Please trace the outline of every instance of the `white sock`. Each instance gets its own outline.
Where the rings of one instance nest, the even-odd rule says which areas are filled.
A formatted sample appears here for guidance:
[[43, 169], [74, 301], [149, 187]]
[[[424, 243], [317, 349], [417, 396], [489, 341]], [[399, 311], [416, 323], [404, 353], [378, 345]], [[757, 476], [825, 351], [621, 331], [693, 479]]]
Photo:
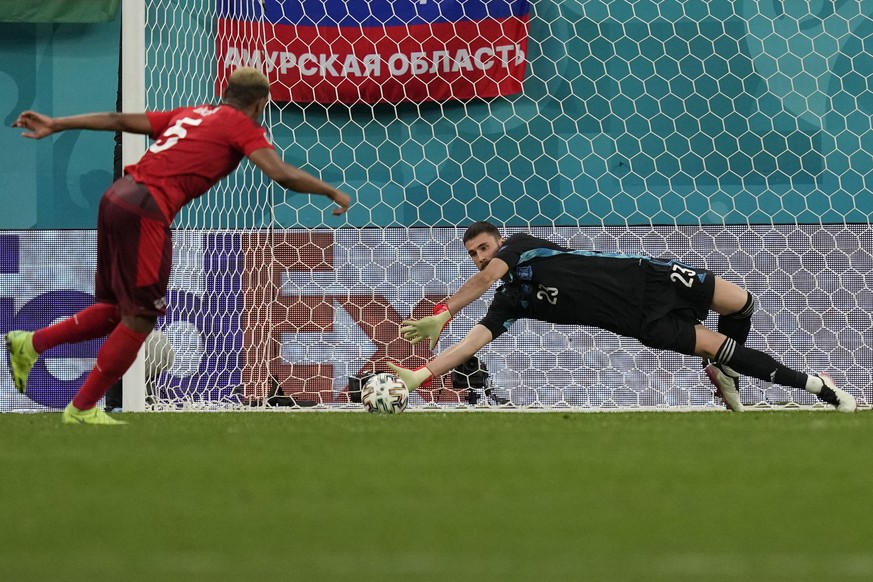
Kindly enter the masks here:
[[824, 384], [822, 380], [818, 376], [814, 375], [808, 375], [805, 390], [813, 394], [819, 394]]

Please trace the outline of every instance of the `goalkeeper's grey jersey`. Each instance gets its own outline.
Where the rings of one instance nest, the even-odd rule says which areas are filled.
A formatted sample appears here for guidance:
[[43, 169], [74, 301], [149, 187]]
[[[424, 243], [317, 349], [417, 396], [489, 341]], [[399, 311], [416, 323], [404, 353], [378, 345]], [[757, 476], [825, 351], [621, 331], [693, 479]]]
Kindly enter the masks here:
[[510, 236], [494, 256], [506, 262], [509, 268], [481, 324], [487, 327], [495, 338], [506, 332], [517, 319], [526, 318], [561, 324], [576, 324], [593, 326], [636, 338], [642, 325], [646, 271], [650, 257], [569, 249], [547, 240], [521, 233]]

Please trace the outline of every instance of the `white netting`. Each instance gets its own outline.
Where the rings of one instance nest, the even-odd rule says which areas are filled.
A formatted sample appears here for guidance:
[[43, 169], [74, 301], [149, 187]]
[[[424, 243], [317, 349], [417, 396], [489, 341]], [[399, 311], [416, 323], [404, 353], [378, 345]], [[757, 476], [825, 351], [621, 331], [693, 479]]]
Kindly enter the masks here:
[[[827, 370], [864, 405], [870, 402], [873, 316], [873, 195], [873, 91], [873, 2], [542, 1], [527, 3], [497, 2], [483, 12], [479, 2], [417, 0], [361, 3], [321, 2], [321, 19], [301, 13], [299, 3], [218, 2], [156, 0], [147, 4], [147, 106], [161, 108], [216, 99], [216, 89], [230, 65], [260, 65], [274, 81], [274, 95], [302, 102], [275, 101], [266, 119], [282, 157], [355, 195], [356, 204], [345, 219], [331, 219], [323, 199], [293, 196], [267, 185], [248, 164], [181, 214], [176, 225], [176, 259], [168, 317], [159, 325], [176, 357], [171, 367], [151, 382], [155, 408], [261, 405], [279, 389], [284, 396], [273, 403], [348, 407], [348, 376], [384, 368], [387, 360], [417, 367], [431, 354], [397, 339], [398, 321], [412, 314], [423, 315], [474, 272], [459, 239], [467, 223], [484, 219], [578, 247], [673, 256], [708, 268], [748, 288], [760, 301], [749, 343], [804, 371]], [[523, 322], [480, 354], [491, 375], [491, 396], [477, 393], [478, 402], [543, 407], [713, 407], [717, 404], [696, 359], [643, 349], [637, 342], [594, 330]], [[381, 17], [387, 34], [402, 37], [378, 69], [387, 103], [374, 103], [363, 67], [375, 49], [354, 60], [337, 36], [370, 33]], [[807, 394], [753, 381], [742, 384], [745, 403], [813, 404]], [[468, 403], [468, 390], [455, 390], [448, 375], [438, 387], [415, 394], [410, 406]], [[455, 319], [439, 347], [460, 339], [485, 311], [480, 300]], [[526, 27], [525, 41], [489, 37], [504, 8]], [[333, 93], [341, 101], [358, 88], [358, 104], [304, 102]], [[495, 76], [487, 90], [453, 75]], [[515, 56], [524, 55], [522, 92], [508, 82], [519, 73]], [[330, 77], [331, 71], [345, 71], [342, 85]], [[462, 38], [445, 38], [446, 24], [458, 33]]]

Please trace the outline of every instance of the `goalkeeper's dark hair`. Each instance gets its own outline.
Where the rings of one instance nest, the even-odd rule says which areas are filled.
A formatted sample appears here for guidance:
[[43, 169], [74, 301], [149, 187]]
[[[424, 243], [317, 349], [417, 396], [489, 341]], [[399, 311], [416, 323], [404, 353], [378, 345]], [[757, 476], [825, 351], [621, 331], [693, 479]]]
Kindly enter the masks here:
[[242, 67], [235, 70], [230, 76], [228, 80], [228, 84], [223, 95], [223, 101], [245, 107], [259, 100], [269, 96], [269, 82], [266, 76], [258, 70], [250, 67]]
[[463, 242], [465, 243], [479, 235], [485, 233], [495, 237], [496, 238], [501, 238], [501, 234], [498, 228], [491, 223], [484, 221], [479, 221], [470, 225], [465, 232], [463, 236]]

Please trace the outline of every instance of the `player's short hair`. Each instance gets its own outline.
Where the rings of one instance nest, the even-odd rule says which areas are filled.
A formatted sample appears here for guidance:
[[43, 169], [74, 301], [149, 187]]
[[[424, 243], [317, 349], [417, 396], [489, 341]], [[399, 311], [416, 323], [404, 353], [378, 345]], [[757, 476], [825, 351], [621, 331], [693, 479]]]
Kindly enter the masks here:
[[463, 236], [463, 242], [465, 243], [481, 234], [486, 233], [499, 239], [501, 236], [499, 229], [494, 225], [486, 221], [478, 221], [470, 225], [466, 230]]
[[228, 84], [224, 92], [223, 98], [227, 101], [231, 101], [243, 106], [247, 106], [269, 95], [269, 82], [266, 76], [260, 71], [251, 67], [240, 67], [233, 71], [228, 80]]

